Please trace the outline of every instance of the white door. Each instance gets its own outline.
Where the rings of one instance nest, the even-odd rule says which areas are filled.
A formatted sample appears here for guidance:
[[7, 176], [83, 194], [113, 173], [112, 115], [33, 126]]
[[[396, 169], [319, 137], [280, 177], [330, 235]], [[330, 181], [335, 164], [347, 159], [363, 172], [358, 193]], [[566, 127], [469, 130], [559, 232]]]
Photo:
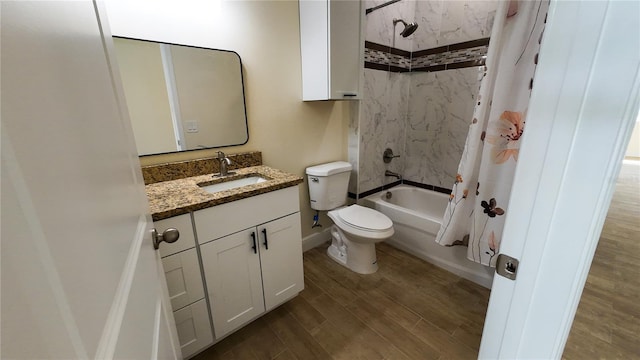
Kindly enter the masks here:
[[1, 191], [1, 274], [1, 358], [92, 358], [173, 359], [181, 357], [160, 261], [152, 246], [149, 234], [150, 218], [133, 138], [116, 69], [111, 62], [111, 39], [106, 19], [100, 16], [99, 6], [89, 1], [61, 2], [32, 1], [6, 2], [1, 3]]
[[611, 198], [615, 182], [640, 104], [640, 2], [608, 1], [558, 1], [551, 4], [535, 77], [533, 90], [528, 112], [526, 135], [521, 148], [500, 252], [520, 259], [516, 281], [495, 275], [479, 356], [485, 359], [552, 359], [561, 357], [580, 298]]
[[302, 291], [304, 286], [302, 252], [302, 244], [300, 240], [301, 228], [300, 213], [296, 213], [259, 226], [258, 230], [260, 241], [260, 256], [262, 271], [264, 298], [266, 311], [270, 310]]
[[204, 274], [211, 304], [211, 310], [215, 337], [218, 339], [251, 320], [265, 311], [264, 303], [258, 239], [256, 228], [252, 228], [200, 245]]

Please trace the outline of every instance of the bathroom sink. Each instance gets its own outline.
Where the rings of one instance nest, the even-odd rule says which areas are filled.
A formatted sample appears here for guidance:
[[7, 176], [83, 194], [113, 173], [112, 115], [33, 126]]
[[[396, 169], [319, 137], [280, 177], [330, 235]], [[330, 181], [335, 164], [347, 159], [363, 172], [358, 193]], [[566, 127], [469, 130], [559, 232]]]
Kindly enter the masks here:
[[210, 182], [198, 184], [202, 189], [210, 193], [214, 193], [222, 191], [260, 183], [268, 181], [266, 179], [260, 176], [256, 175], [233, 180], [217, 183], [211, 184]]

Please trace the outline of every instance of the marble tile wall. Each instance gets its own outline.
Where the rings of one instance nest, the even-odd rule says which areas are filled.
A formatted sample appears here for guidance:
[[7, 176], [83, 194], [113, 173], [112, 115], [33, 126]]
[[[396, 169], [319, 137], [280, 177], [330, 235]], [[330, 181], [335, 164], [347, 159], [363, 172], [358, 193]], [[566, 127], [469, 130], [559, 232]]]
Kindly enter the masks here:
[[[498, 0], [424, 0], [414, 1], [404, 0], [373, 11], [367, 15], [365, 29], [366, 40], [380, 44], [387, 45], [408, 51], [416, 51], [482, 38], [489, 37], [498, 4]], [[417, 22], [419, 27], [411, 36], [404, 38], [398, 34], [402, 31], [402, 23], [393, 27], [393, 19], [402, 19], [408, 22]], [[384, 3], [389, 0], [364, 0], [365, 8], [371, 8]]]
[[[451, 188], [466, 138], [478, 88], [478, 67], [438, 71], [410, 73], [364, 69], [364, 85], [363, 98], [360, 102], [359, 115], [350, 122], [349, 137], [349, 158], [355, 169], [349, 191], [355, 194], [361, 194], [397, 180], [383, 175], [386, 169], [402, 174], [405, 179], [420, 183]], [[477, 0], [459, 1], [414, 1], [404, 0], [372, 12], [366, 16], [366, 40], [375, 43], [413, 52], [486, 37], [490, 35], [497, 2]], [[394, 29], [392, 22], [393, 18], [401, 18], [408, 22], [416, 21], [420, 25], [415, 33], [407, 38], [400, 37], [401, 23]], [[400, 156], [387, 165], [382, 160], [382, 153], [387, 146]], [[365, 7], [369, 8], [386, 2], [386, 0], [365, 0]]]
[[[413, 41], [413, 37], [404, 38], [398, 34], [404, 29], [402, 24], [398, 23], [394, 29], [393, 19], [402, 19], [409, 23], [414, 21], [415, 17], [416, 3], [422, 1], [410, 1], [404, 0], [371, 12], [366, 17], [366, 26], [365, 30], [366, 40], [380, 44], [387, 45], [400, 49], [408, 51], [412, 51]], [[365, 8], [371, 8], [384, 3], [389, 0], [364, 0], [364, 4]]]
[[347, 138], [348, 146], [347, 150], [348, 154], [348, 160], [353, 167], [349, 182], [348, 192], [350, 197], [356, 198], [359, 191], [359, 158], [360, 140], [359, 136], [360, 132], [359, 126], [360, 112], [363, 107], [360, 106], [359, 102], [351, 102], [350, 114]]
[[406, 128], [406, 146], [404, 154], [404, 176], [407, 180], [451, 189], [466, 139], [479, 87], [480, 68], [473, 67], [435, 72], [426, 72], [412, 73], [409, 94], [407, 123]]
[[441, 0], [437, 1], [415, 1], [415, 17], [419, 27], [413, 36], [413, 51], [437, 47], [482, 38], [489, 37], [498, 3], [498, 1], [487, 1], [479, 0], [457, 1]]
[[397, 179], [384, 176], [384, 172], [388, 170], [403, 174], [403, 157], [393, 159], [388, 165], [384, 163], [382, 157], [385, 148], [391, 148], [395, 154], [402, 155], [404, 151], [405, 137], [405, 127], [408, 109], [410, 77], [407, 73], [397, 73], [366, 69], [364, 69], [364, 97], [361, 101], [360, 108], [359, 136], [360, 140], [359, 155], [360, 160], [358, 173], [359, 181], [358, 193], [362, 193], [396, 181]]

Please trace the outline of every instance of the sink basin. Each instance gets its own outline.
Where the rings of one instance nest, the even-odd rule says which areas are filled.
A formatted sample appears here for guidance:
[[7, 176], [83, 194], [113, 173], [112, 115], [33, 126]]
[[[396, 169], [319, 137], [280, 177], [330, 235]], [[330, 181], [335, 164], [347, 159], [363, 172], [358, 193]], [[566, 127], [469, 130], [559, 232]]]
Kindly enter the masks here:
[[209, 185], [206, 183], [202, 184], [198, 184], [201, 188], [210, 193], [215, 193], [221, 191], [228, 190], [249, 185], [261, 183], [268, 180], [260, 176], [251, 176], [247, 177]]

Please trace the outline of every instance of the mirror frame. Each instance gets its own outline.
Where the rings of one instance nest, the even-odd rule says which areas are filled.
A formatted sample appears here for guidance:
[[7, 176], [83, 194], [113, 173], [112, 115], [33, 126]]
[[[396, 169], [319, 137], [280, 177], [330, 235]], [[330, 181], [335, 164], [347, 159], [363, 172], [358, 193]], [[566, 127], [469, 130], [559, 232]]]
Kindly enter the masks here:
[[[238, 58], [240, 69], [240, 78], [242, 86], [242, 92], [244, 111], [244, 120], [246, 132], [246, 140], [242, 143], [225, 145], [205, 147], [194, 149], [180, 150], [150, 154], [138, 155], [140, 157], [145, 157], [162, 155], [197, 151], [220, 148], [245, 145], [247, 144], [250, 138], [249, 132], [246, 99], [246, 95], [244, 83], [244, 77], [242, 60], [240, 56], [236, 51], [210, 48], [200, 46], [181, 44], [160, 41], [121, 36], [113, 35], [112, 38], [116, 38], [128, 40], [134, 40], [160, 44], [181, 46], [186, 47], [199, 49], [220, 51], [235, 54]], [[127, 104], [127, 113], [129, 110]], [[125, 101], [128, 99], [124, 96]], [[130, 116], [129, 119], [131, 121]]]

